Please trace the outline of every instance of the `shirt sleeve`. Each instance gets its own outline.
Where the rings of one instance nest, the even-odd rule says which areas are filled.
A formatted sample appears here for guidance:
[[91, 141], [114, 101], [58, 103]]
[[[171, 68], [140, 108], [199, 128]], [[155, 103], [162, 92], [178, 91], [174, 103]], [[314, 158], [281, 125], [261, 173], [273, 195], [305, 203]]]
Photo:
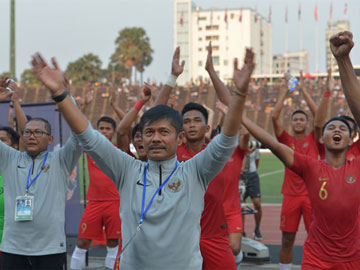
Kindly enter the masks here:
[[79, 142], [73, 133], [72, 132], [70, 136], [63, 147], [57, 151], [58, 155], [59, 155], [60, 163], [63, 165], [62, 168], [65, 168], [67, 174], [70, 175], [75, 167], [82, 153], [82, 148]]
[[292, 137], [284, 130], [278, 138], [277, 136], [277, 138], [279, 142], [288, 146], [290, 146]]
[[13, 163], [17, 156], [20, 152], [16, 150], [11, 147], [0, 141], [0, 173], [2, 173], [11, 163], [13, 164], [15, 163]]
[[205, 149], [186, 162], [188, 166], [191, 166], [193, 171], [198, 174], [198, 179], [207, 187], [210, 182], [223, 168], [233, 153], [238, 143], [238, 136], [230, 137], [225, 136], [221, 133], [212, 140]]
[[304, 179], [305, 175], [304, 175], [306, 170], [304, 169], [308, 168], [308, 162], [310, 158], [307, 156], [294, 151], [294, 161], [292, 167], [290, 167], [291, 170], [297, 174], [303, 179]]
[[122, 151], [113, 145], [110, 141], [97, 131], [92, 128], [90, 124], [84, 133], [76, 135], [82, 145], [84, 149], [102, 171], [114, 182], [116, 186], [121, 188], [123, 184], [124, 178], [125, 180], [128, 173], [134, 173], [137, 167], [139, 169], [136, 165], [141, 163], [126, 153]]

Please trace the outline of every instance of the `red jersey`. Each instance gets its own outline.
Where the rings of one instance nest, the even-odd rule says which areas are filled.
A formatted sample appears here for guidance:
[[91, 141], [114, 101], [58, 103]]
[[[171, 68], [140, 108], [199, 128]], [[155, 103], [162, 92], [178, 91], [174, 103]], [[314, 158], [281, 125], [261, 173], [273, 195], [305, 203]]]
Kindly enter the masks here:
[[352, 161], [348, 161], [339, 169], [334, 168], [323, 160], [318, 160], [311, 157], [294, 152], [294, 165], [290, 168], [304, 179], [308, 191], [312, 209], [313, 220], [310, 229], [309, 234], [305, 242], [306, 249], [311, 253], [314, 254], [323, 261], [334, 262], [344, 262], [360, 260], [360, 238], [358, 218], [358, 214], [360, 203], [360, 158], [357, 158]]
[[[204, 211], [203, 211], [200, 223], [201, 227], [201, 238], [211, 238], [228, 234], [226, 227], [226, 221], [224, 213], [223, 205], [224, 191], [224, 185], [223, 178], [218, 176], [222, 173], [219, 173], [210, 183], [206, 191], [204, 198]], [[177, 157], [179, 161], [185, 161], [191, 158], [197, 154], [191, 151], [185, 144], [181, 144], [177, 149]], [[205, 145], [202, 150], [206, 147]]]
[[91, 156], [87, 155], [87, 164], [89, 175], [90, 182], [86, 198], [88, 200], [101, 201], [116, 200], [120, 200], [118, 191], [113, 181], [106, 175], [105, 175], [90, 157]]
[[226, 218], [235, 214], [241, 213], [241, 206], [240, 195], [238, 191], [239, 180], [240, 178], [243, 161], [246, 151], [246, 150], [241, 149], [239, 145], [235, 150], [230, 160], [226, 164], [223, 170], [219, 173], [217, 177], [224, 176], [228, 179], [224, 181], [224, 200], [223, 205], [224, 211]]
[[[284, 132], [277, 138], [279, 142], [286, 145], [292, 149], [297, 152], [317, 159], [318, 155], [318, 150], [317, 145], [313, 131], [308, 135], [301, 140], [296, 140], [293, 136], [289, 135], [286, 131], [282, 131]], [[285, 172], [284, 181], [282, 187], [281, 193], [285, 195], [298, 196], [307, 195], [308, 193], [305, 186], [304, 181], [295, 173], [289, 168], [285, 168]]]

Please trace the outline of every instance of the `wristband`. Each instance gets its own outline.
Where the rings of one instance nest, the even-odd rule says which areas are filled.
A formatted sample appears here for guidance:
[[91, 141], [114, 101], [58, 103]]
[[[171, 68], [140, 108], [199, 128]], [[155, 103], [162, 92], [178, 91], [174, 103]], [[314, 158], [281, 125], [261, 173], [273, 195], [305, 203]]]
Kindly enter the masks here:
[[165, 84], [172, 87], [173, 88], [175, 87], [176, 83], [177, 76], [176, 76], [172, 74], [168, 77], [166, 84], [165, 82]]
[[68, 92], [65, 90], [63, 93], [55, 97], [52, 97], [53, 100], [57, 103], [61, 102], [62, 101], [68, 96]]
[[138, 100], [134, 105], [133, 107], [137, 110], [140, 111], [144, 104], [145, 103], [141, 100]]
[[327, 90], [325, 92], [324, 90], [323, 97], [325, 98], [329, 98], [331, 95], [331, 91]]

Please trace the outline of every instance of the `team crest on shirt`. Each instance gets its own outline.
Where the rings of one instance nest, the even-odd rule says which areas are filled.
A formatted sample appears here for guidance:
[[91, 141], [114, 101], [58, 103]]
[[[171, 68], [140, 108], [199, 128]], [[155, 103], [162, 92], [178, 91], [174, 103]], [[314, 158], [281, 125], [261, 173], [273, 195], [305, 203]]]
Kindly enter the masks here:
[[356, 179], [352, 176], [350, 176], [346, 178], [346, 181], [350, 184], [352, 184], [356, 182]]
[[176, 180], [168, 184], [168, 189], [173, 192], [173, 193], [178, 192], [183, 188], [183, 184], [181, 180], [177, 180], [176, 182]]
[[308, 145], [308, 142], [304, 142], [303, 147], [304, 148], [308, 147], [309, 143]]
[[50, 169], [50, 165], [48, 164], [40, 169], [42, 169], [42, 171], [46, 172]]

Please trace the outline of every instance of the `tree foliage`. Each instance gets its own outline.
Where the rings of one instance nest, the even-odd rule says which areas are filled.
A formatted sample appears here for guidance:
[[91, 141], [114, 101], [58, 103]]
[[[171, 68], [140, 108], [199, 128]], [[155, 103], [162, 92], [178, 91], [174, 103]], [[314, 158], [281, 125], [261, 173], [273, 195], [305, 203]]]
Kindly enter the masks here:
[[102, 63], [98, 56], [95, 55], [91, 53], [87, 54], [73, 62], [69, 63], [66, 70], [67, 77], [72, 81], [72, 84], [77, 85], [83, 85], [87, 82], [96, 82], [105, 72], [101, 69]]
[[20, 77], [21, 82], [26, 83], [28, 85], [41, 85], [41, 82], [37, 79], [35, 75], [31, 69], [27, 69], [25, 70], [24, 70]]
[[152, 61], [152, 56], [153, 50], [150, 45], [150, 40], [146, 33], [144, 29], [140, 27], [133, 27], [131, 28], [126, 28], [120, 31], [118, 37], [115, 42], [116, 46], [116, 50], [111, 57], [111, 62], [109, 66], [113, 67], [117, 70], [121, 72], [124, 77], [131, 77], [131, 68], [135, 67], [137, 71], [142, 73], [145, 69], [145, 67], [150, 65]]

